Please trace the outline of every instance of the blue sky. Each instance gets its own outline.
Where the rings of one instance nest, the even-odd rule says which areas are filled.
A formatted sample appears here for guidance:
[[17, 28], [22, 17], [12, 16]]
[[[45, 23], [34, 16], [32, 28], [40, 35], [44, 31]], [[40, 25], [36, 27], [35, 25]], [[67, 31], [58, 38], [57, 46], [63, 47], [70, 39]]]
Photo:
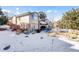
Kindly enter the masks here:
[[1, 6], [1, 7], [4, 12], [8, 12], [8, 15], [11, 16], [19, 14], [25, 12], [31, 11], [31, 12], [35, 11], [39, 12], [37, 11], [42, 11], [46, 13], [47, 14], [47, 18], [50, 20], [52, 20], [56, 21], [60, 19], [64, 12], [65, 12], [72, 9], [73, 8], [79, 8], [79, 6]]

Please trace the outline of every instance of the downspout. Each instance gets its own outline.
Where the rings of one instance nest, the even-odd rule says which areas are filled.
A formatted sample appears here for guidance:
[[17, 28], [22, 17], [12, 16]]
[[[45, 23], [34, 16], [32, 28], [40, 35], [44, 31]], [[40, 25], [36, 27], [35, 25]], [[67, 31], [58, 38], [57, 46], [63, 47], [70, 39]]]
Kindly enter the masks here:
[[38, 30], [40, 30], [40, 24], [39, 17], [39, 13], [37, 13], [38, 17]]

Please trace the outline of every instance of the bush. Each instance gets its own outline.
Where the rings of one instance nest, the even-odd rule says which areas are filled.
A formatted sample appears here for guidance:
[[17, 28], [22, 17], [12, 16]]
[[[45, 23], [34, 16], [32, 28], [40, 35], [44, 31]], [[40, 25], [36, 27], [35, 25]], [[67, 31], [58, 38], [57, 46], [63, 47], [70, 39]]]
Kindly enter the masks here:
[[11, 31], [17, 31], [15, 30], [20, 29], [20, 26], [19, 25], [12, 24], [10, 28], [13, 30]]

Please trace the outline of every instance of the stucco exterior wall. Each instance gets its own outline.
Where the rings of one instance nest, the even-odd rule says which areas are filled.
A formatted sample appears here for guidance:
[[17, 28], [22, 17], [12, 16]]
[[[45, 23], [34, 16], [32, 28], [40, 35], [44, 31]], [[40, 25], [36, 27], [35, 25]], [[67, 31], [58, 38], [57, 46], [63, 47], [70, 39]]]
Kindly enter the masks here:
[[28, 15], [26, 16], [24, 16], [20, 17], [20, 23], [23, 22], [28, 24], [29, 22], [30, 16]]
[[21, 25], [19, 24], [23, 23], [29, 24], [29, 18], [30, 16], [28, 14], [27, 16], [17, 17], [17, 25]]
[[28, 14], [26, 15], [22, 16], [24, 15], [20, 16], [16, 16], [12, 18], [12, 23], [18, 25], [20, 25], [21, 28], [28, 29], [26, 28], [31, 29], [38, 29], [38, 17], [37, 15], [37, 19], [35, 19], [31, 16], [34, 14]]
[[16, 17], [14, 16], [11, 21], [13, 24], [16, 24]]
[[20, 18], [16, 18], [17, 23], [15, 24], [20, 25]]
[[20, 27], [25, 29], [29, 27], [29, 25], [28, 25], [30, 22], [30, 15], [25, 15], [27, 16], [17, 17], [17, 25], [18, 25], [22, 26]]

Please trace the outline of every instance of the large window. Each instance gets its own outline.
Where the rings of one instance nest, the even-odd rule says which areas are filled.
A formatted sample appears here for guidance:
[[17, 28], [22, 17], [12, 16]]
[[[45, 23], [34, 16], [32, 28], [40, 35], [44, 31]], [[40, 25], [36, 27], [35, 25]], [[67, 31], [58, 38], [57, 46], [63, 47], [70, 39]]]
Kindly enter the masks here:
[[33, 15], [32, 13], [32, 18], [33, 20], [37, 20], [38, 19], [38, 15], [34, 13]]

